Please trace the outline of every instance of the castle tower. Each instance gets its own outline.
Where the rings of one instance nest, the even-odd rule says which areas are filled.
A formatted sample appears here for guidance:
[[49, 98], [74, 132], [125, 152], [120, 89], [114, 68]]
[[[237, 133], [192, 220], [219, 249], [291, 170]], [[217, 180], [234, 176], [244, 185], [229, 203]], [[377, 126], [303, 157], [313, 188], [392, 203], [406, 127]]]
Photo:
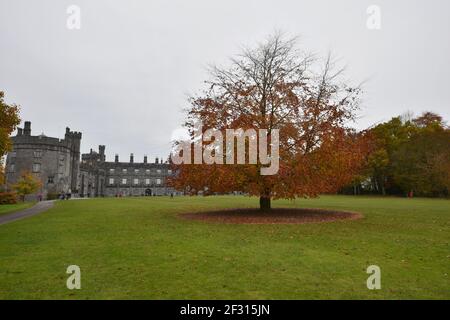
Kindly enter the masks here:
[[99, 145], [99, 152], [101, 160], [101, 162], [105, 162], [106, 158], [105, 153], [105, 145]]
[[81, 140], [82, 136], [81, 132], [72, 132], [67, 126], [65, 136], [65, 140], [70, 150], [71, 156], [71, 184], [70, 182], [72, 192], [77, 189], [78, 180], [77, 182], [80, 162], [80, 152]]
[[[67, 192], [70, 190], [74, 193], [77, 189], [78, 170], [80, 162], [81, 133], [76, 132], [72, 132], [67, 127], [64, 139], [53, 137], [48, 137], [43, 134], [39, 135], [32, 135], [31, 130], [31, 121], [26, 121], [23, 128], [18, 128], [16, 136], [11, 137], [14, 150], [7, 154], [6, 165], [6, 180], [9, 185], [16, 183], [20, 178], [21, 172], [31, 172], [35, 177], [41, 181], [42, 186], [38, 192], [45, 197], [49, 194], [56, 194], [62, 192]], [[30, 195], [30, 200], [34, 195]]]
[[31, 123], [30, 121], [26, 121], [24, 124], [23, 135], [27, 136], [31, 136]]

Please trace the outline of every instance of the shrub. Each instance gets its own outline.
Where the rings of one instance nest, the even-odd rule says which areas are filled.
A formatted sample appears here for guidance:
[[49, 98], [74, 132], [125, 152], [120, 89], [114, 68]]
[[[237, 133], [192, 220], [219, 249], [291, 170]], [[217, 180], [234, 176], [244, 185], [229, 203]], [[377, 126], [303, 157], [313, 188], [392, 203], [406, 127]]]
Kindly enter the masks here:
[[26, 195], [34, 193], [39, 190], [42, 186], [42, 182], [38, 179], [29, 171], [23, 171], [21, 174], [20, 179], [12, 187], [17, 193], [17, 194], [21, 196], [22, 201], [24, 201]]
[[48, 193], [46, 199], [49, 200], [55, 200], [59, 199], [59, 194], [57, 193]]
[[16, 204], [17, 202], [17, 197], [16, 193], [12, 192], [2, 192], [4, 193], [0, 193], [0, 205], [5, 204]]

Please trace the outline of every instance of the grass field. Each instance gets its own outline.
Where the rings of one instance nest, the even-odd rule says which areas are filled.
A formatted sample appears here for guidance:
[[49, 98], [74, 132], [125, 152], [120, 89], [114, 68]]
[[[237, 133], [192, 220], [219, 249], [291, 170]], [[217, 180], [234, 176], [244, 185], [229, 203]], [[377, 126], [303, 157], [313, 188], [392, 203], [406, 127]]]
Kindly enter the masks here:
[[[231, 207], [257, 207], [257, 198], [224, 197], [164, 197], [99, 199], [57, 202], [55, 207], [47, 212], [27, 219], [0, 226], [0, 299], [19, 299], [27, 298], [90, 299], [142, 298], [157, 299], [317, 299], [321, 298], [406, 299], [424, 298], [450, 299], [450, 201], [446, 200], [324, 196], [318, 199], [274, 202], [276, 207], [305, 207], [350, 210], [363, 213], [365, 217], [361, 220], [299, 225], [240, 225], [208, 223], [183, 220], [176, 216], [180, 213]], [[73, 264], [81, 267], [81, 290], [67, 290], [66, 285], [66, 267]], [[368, 290], [366, 286], [366, 267], [374, 264], [381, 268], [381, 290]]]
[[0, 205], [0, 216], [11, 213], [28, 208], [35, 204], [34, 202], [23, 202], [25, 203], [12, 204], [4, 205]]

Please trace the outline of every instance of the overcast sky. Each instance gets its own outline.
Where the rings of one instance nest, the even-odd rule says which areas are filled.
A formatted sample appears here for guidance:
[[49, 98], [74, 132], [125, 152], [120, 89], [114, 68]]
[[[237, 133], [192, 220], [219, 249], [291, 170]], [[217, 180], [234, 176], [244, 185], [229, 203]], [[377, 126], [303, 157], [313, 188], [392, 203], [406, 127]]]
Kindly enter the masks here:
[[[82, 148], [84, 152], [105, 143], [108, 160], [118, 153], [125, 162], [133, 151], [137, 162], [146, 154], [150, 157], [167, 156], [173, 131], [181, 126], [187, 96], [198, 92], [207, 76], [207, 65], [214, 63], [225, 65], [228, 58], [240, 52], [240, 47], [254, 44], [278, 29], [288, 34], [301, 36], [301, 47], [325, 55], [330, 50], [348, 67], [346, 77], [356, 84], [365, 80], [363, 102], [357, 127], [363, 128], [411, 110], [417, 114], [424, 110], [436, 111], [450, 121], [450, 1], [446, 0], [369, 0], [290, 0], [153, 0], [149, 1], [77, 0], [0, 0], [0, 90], [5, 91], [7, 102], [20, 104], [22, 120], [31, 120], [33, 133], [63, 138], [65, 126], [83, 133]], [[66, 26], [68, 5], [77, 4], [81, 10], [81, 30], [69, 30]], [[381, 8], [381, 30], [369, 30], [366, 25], [368, 7], [374, 4]]]

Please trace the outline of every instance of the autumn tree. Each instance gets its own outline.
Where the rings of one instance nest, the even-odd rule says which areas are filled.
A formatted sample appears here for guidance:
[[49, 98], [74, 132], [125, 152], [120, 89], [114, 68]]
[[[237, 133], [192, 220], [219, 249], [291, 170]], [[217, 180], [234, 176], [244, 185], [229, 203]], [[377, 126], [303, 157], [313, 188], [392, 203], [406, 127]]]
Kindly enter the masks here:
[[4, 170], [3, 159], [5, 155], [11, 148], [10, 134], [15, 130], [16, 126], [20, 124], [19, 111], [19, 107], [13, 104], [9, 105], [4, 101], [4, 92], [0, 91], [0, 185], [4, 184]]
[[[450, 142], [449, 129], [440, 115], [427, 111], [416, 117], [412, 115], [395, 117], [388, 121], [377, 125], [366, 132], [372, 137], [371, 141], [372, 147], [366, 163], [366, 167], [363, 171], [365, 178], [359, 179], [359, 187], [370, 180], [370, 185], [366, 188], [366, 192], [372, 192], [382, 194], [407, 194], [412, 191], [415, 195], [428, 196], [448, 196], [450, 180]], [[346, 187], [348, 189], [354, 185]]]
[[373, 138], [374, 145], [368, 158], [367, 166], [367, 171], [372, 183], [372, 189], [377, 193], [384, 195], [396, 188], [395, 184], [393, 180], [392, 163], [391, 161], [392, 155], [401, 145], [409, 140], [411, 136], [417, 129], [417, 128], [411, 120], [403, 121], [401, 117], [395, 117], [388, 121], [380, 124], [370, 129], [370, 133]]
[[[242, 54], [231, 60], [231, 65], [227, 68], [213, 67], [207, 84], [208, 88], [201, 94], [190, 99], [186, 124], [193, 139], [193, 123], [202, 122], [204, 131], [209, 128], [216, 129], [225, 135], [225, 129], [267, 129], [266, 139], [270, 145], [272, 129], [279, 129], [279, 172], [274, 175], [261, 175], [261, 170], [265, 165], [259, 161], [255, 164], [236, 165], [206, 164], [184, 164], [175, 166], [176, 176], [170, 182], [174, 187], [192, 194], [202, 191], [207, 193], [237, 191], [242, 191], [260, 198], [260, 208], [266, 210], [271, 208], [271, 199], [305, 197], [315, 196], [324, 192], [335, 192], [343, 185], [351, 181], [354, 175], [359, 169], [366, 152], [363, 134], [356, 133], [348, 127], [348, 123], [353, 120], [357, 109], [360, 90], [341, 82], [342, 69], [334, 70], [333, 62], [330, 56], [320, 64], [320, 60], [297, 49], [297, 39], [285, 39], [281, 34], [276, 34], [254, 48], [244, 50]], [[203, 143], [205, 151], [213, 141]], [[226, 158], [226, 151], [220, 150], [219, 154]], [[251, 143], [247, 139], [247, 146]]]
[[22, 201], [24, 201], [26, 195], [32, 194], [38, 191], [42, 186], [42, 182], [37, 178], [30, 172], [29, 171], [25, 171], [23, 172], [22, 172], [19, 179], [16, 184], [12, 185], [12, 189], [21, 197]]
[[411, 136], [409, 140], [398, 147], [393, 153], [391, 159], [392, 174], [395, 182], [404, 193], [411, 191], [416, 195], [427, 196], [438, 196], [445, 197], [450, 195], [450, 131], [445, 125], [440, 116], [427, 112], [412, 121], [418, 128]]
[[442, 116], [439, 115], [433, 112], [427, 111], [426, 111], [416, 118], [412, 119], [412, 121], [417, 127], [422, 128], [428, 128], [432, 127], [437, 128], [443, 128], [445, 125]]
[[0, 192], [1, 192], [6, 188], [5, 183], [6, 179], [5, 178], [5, 169], [3, 164], [1, 162], [0, 164]]

